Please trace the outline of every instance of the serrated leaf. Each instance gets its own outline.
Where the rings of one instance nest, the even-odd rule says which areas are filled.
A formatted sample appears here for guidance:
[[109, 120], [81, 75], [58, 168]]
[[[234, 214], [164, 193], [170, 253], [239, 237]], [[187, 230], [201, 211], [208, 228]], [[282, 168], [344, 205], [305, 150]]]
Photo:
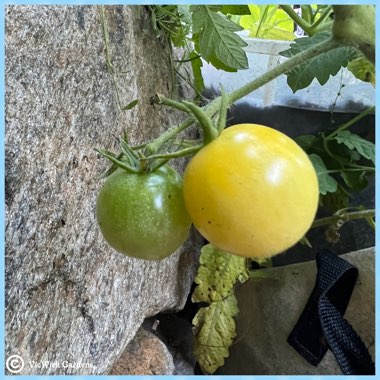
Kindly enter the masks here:
[[365, 82], [368, 82], [374, 85], [376, 80], [375, 67], [364, 55], [361, 55], [350, 61], [347, 67], [353, 74], [355, 77]]
[[235, 32], [242, 29], [240, 26], [229, 20], [222, 14], [213, 11], [218, 8], [202, 5], [192, 6], [193, 33], [199, 35], [199, 52], [208, 63], [213, 56], [227, 67], [234, 69], [244, 69], [248, 68], [248, 62], [247, 57], [242, 47], [247, 45]]
[[349, 148], [349, 149], [353, 149], [357, 151], [360, 155], [370, 160], [375, 164], [375, 144], [358, 136], [358, 135], [354, 134], [347, 130], [343, 130], [336, 135], [335, 139], [339, 144], [343, 144]]
[[[349, 61], [354, 57], [355, 49], [351, 47], [340, 47], [327, 52], [307, 61], [307, 62], [298, 66], [287, 73], [287, 82], [290, 88], [295, 92], [310, 85], [315, 77], [321, 85], [325, 84], [331, 76], [335, 76], [342, 67], [346, 67]], [[317, 44], [330, 38], [331, 36], [330, 32], [321, 32], [312, 37], [307, 37], [296, 39], [289, 49], [280, 53], [281, 55], [289, 58]]]
[[319, 188], [320, 193], [323, 195], [327, 194], [329, 192], [335, 192], [337, 189], [337, 182], [333, 177], [328, 174], [328, 170], [325, 165], [321, 157], [316, 154], [310, 154], [309, 157], [316, 171], [318, 176]]
[[257, 38], [262, 38], [278, 40], [294, 40], [295, 36], [294, 31], [293, 33], [294, 24], [292, 20], [286, 12], [285, 12], [276, 5], [249, 5], [250, 15], [248, 16], [242, 16], [240, 19], [240, 24], [244, 29], [249, 30], [249, 36]]
[[229, 349], [236, 334], [236, 327], [234, 319], [238, 312], [236, 296], [232, 295], [220, 301], [212, 303], [210, 306], [200, 309], [195, 316], [193, 320], [194, 329], [197, 333], [194, 348], [194, 355], [199, 365], [203, 372], [210, 374], [214, 373], [216, 369], [224, 364], [224, 360], [229, 354]]
[[234, 286], [237, 282], [245, 282], [249, 277], [248, 269], [245, 258], [228, 253], [218, 249], [211, 244], [208, 244], [201, 249], [200, 264], [195, 280], [197, 285], [193, 292], [192, 299], [193, 302], [205, 302], [209, 303], [222, 300], [232, 294]]
[[246, 5], [223, 5], [220, 10], [223, 14], [240, 15], [249, 15], [250, 13], [249, 7]]

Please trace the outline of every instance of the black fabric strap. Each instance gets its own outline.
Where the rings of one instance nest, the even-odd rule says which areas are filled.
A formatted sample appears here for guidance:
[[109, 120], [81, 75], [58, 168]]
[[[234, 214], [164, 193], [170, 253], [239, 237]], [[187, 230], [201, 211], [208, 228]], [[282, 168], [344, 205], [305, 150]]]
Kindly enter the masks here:
[[358, 270], [354, 266], [327, 250], [323, 250], [316, 255], [318, 272], [315, 286], [303, 312], [288, 339], [289, 344], [312, 365], [317, 366], [329, 348], [333, 353], [344, 375], [370, 375], [375, 374], [375, 367], [371, 357], [365, 345], [351, 326], [343, 317], [347, 307], [358, 276]]

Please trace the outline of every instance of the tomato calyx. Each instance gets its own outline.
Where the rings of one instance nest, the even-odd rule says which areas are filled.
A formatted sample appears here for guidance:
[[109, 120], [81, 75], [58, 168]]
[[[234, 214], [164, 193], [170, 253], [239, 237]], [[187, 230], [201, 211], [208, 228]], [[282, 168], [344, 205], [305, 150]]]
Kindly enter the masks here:
[[[185, 101], [179, 102], [159, 94], [151, 98], [151, 105], [157, 104], [170, 106], [188, 114], [191, 118], [187, 120], [177, 127], [177, 129], [172, 129], [165, 132], [155, 140], [149, 143], [134, 147], [129, 145], [127, 135], [120, 139], [120, 146], [121, 152], [117, 154], [104, 149], [95, 149], [95, 151], [112, 162], [112, 166], [103, 174], [99, 178], [106, 178], [118, 168], [122, 169], [129, 173], [148, 173], [156, 170], [167, 163], [170, 159], [193, 155], [219, 136], [226, 126], [226, 121], [229, 99], [222, 87], [221, 89], [221, 100], [219, 110], [215, 112], [207, 109], [207, 106], [202, 108], [193, 103]], [[180, 140], [176, 138], [179, 133], [191, 126], [194, 122], [198, 122], [203, 132], [203, 140]]]
[[121, 153], [117, 154], [104, 149], [95, 149], [95, 151], [112, 162], [112, 166], [103, 174], [99, 178], [106, 178], [119, 168], [124, 170], [129, 173], [134, 173], [134, 174], [146, 172], [148, 171], [145, 162], [140, 160], [140, 152], [135, 151], [128, 143], [127, 138], [125, 135], [124, 138], [120, 139], [120, 143]]
[[167, 163], [170, 159], [182, 157], [195, 154], [198, 151], [205, 145], [198, 140], [173, 140], [161, 145], [159, 150], [155, 149], [148, 149], [150, 144], [146, 144], [133, 147], [129, 145], [126, 137], [120, 140], [120, 148], [121, 152], [117, 154], [104, 149], [95, 149], [95, 151], [112, 162], [112, 166], [104, 173], [97, 178], [102, 179], [106, 178], [119, 168], [124, 170], [128, 173], [135, 174], [141, 174], [153, 172]]

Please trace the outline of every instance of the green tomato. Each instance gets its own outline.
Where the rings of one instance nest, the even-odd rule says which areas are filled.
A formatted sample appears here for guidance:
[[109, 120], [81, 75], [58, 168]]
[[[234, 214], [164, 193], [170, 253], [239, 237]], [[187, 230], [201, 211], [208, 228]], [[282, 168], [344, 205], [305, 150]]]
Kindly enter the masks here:
[[107, 178], [98, 196], [96, 207], [96, 215], [100, 229], [106, 241], [116, 250], [128, 256], [142, 259], [153, 260], [163, 259], [173, 253], [184, 241], [188, 234], [191, 223], [184, 204], [182, 189], [182, 179], [176, 171], [168, 166], [163, 166], [153, 172], [140, 174], [131, 174], [120, 168]]

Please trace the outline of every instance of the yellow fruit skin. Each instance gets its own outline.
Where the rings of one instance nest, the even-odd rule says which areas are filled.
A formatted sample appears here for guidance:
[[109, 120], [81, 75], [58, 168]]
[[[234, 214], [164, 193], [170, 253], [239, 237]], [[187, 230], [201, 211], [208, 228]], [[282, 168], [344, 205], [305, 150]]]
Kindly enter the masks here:
[[267, 258], [282, 252], [291, 247], [301, 239], [310, 227], [316, 214], [319, 196], [318, 179], [313, 166], [305, 152], [290, 138], [278, 131], [261, 125], [251, 124], [239, 124], [224, 130], [219, 137], [207, 145], [195, 155], [187, 167], [184, 176], [184, 197], [187, 210], [195, 226], [202, 235], [215, 246], [231, 253], [246, 257], [259, 258]]

